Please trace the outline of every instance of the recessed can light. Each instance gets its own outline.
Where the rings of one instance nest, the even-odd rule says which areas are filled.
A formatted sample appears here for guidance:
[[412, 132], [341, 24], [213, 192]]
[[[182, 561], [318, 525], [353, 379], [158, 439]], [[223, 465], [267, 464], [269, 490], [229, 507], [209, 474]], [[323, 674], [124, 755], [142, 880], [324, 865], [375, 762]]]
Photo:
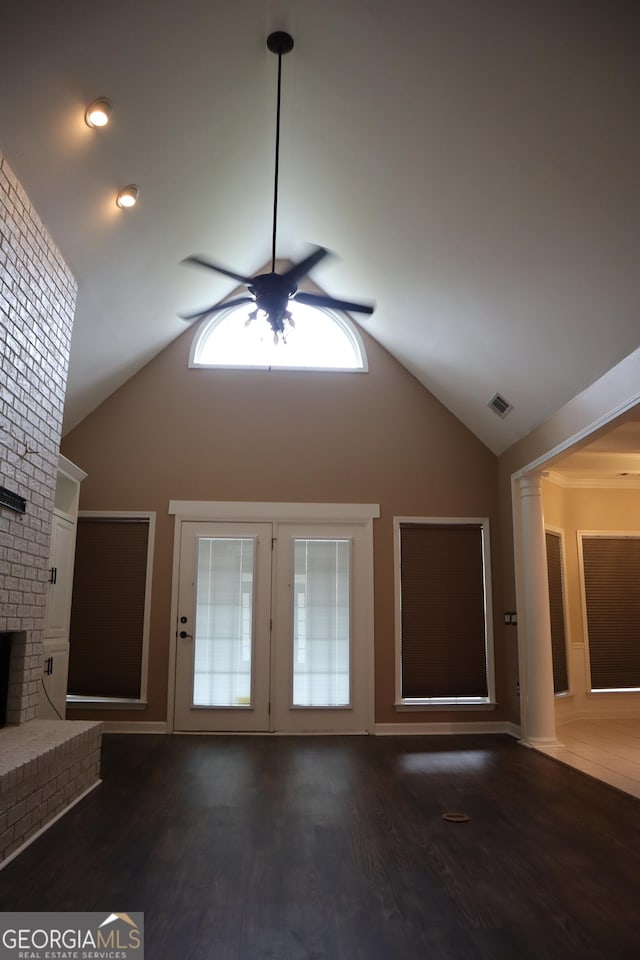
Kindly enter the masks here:
[[111, 115], [111, 102], [106, 98], [102, 97], [96, 99], [90, 103], [85, 112], [85, 122], [92, 128], [105, 126], [109, 123]]
[[139, 193], [138, 187], [134, 184], [130, 184], [119, 191], [116, 197], [116, 205], [121, 208], [126, 208], [134, 206], [137, 201]]

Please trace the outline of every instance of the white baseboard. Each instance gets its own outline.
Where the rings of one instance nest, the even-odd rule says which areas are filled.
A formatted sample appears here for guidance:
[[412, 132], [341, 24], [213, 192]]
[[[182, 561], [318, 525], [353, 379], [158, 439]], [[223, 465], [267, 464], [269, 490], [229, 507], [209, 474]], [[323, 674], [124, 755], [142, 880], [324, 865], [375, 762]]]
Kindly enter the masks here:
[[97, 787], [103, 782], [99, 779], [74, 799], [62, 810], [48, 821], [32, 835], [26, 839], [24, 843], [5, 858], [0, 864], [0, 871], [18, 856], [36, 840], [41, 836], [54, 824], [69, 812], [72, 808], [86, 797]]
[[520, 725], [510, 722], [505, 722], [504, 727], [505, 727], [504, 732], [516, 739], [520, 740], [522, 736], [522, 731]]
[[[465, 734], [500, 734], [505, 733], [517, 739], [521, 737], [520, 727], [516, 724], [505, 721], [478, 721], [480, 722], [412, 723], [399, 723], [375, 724], [373, 732], [375, 736], [407, 735], [442, 735]], [[166, 722], [104, 721], [104, 733], [159, 734], [166, 734], [170, 732]], [[199, 733], [194, 735], [212, 735]]]
[[465, 734], [497, 734], [506, 733], [516, 738], [520, 738], [520, 728], [515, 724], [505, 721], [484, 721], [480, 722], [397, 723], [375, 724], [374, 734], [379, 736], [398, 735], [442, 735]]
[[159, 722], [143, 721], [139, 722], [131, 721], [104, 721], [104, 733], [150, 734], [167, 734], [167, 724], [165, 721]]

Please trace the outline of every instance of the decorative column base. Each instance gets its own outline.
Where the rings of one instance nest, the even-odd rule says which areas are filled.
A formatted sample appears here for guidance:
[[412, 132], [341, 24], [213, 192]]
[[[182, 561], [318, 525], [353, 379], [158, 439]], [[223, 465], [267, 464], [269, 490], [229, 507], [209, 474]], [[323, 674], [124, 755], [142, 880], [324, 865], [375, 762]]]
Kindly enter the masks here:
[[561, 741], [557, 739], [557, 737], [529, 737], [525, 739], [521, 739], [518, 741], [519, 745], [532, 749], [547, 747], [562, 746]]

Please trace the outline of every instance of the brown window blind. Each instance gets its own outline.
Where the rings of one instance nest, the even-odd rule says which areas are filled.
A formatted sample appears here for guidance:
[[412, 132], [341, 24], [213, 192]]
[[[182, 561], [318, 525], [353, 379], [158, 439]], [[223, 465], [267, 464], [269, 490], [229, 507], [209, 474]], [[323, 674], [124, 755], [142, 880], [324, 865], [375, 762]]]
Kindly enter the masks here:
[[591, 689], [605, 689], [640, 688], [640, 537], [593, 537], [583, 536], [582, 543], [588, 639], [591, 670]]
[[486, 626], [482, 527], [476, 524], [431, 524], [402, 524], [400, 528], [401, 552], [401, 624], [402, 698], [439, 698], [488, 697], [486, 645]]
[[554, 693], [568, 692], [568, 677], [564, 601], [561, 537], [556, 533], [546, 532], [547, 568], [549, 589]]
[[80, 517], [78, 521], [70, 635], [70, 653], [68, 691], [74, 695], [138, 698], [140, 694], [149, 522], [145, 520], [127, 520]]

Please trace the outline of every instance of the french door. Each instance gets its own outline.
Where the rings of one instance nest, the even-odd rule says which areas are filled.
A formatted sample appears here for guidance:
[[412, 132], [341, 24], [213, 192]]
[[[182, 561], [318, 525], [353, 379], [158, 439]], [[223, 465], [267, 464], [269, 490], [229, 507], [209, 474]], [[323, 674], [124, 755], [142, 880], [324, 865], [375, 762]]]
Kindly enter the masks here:
[[356, 524], [237, 523], [184, 521], [180, 526], [180, 538], [174, 728], [179, 731], [312, 732], [363, 732], [367, 729], [369, 602], [364, 528]]

